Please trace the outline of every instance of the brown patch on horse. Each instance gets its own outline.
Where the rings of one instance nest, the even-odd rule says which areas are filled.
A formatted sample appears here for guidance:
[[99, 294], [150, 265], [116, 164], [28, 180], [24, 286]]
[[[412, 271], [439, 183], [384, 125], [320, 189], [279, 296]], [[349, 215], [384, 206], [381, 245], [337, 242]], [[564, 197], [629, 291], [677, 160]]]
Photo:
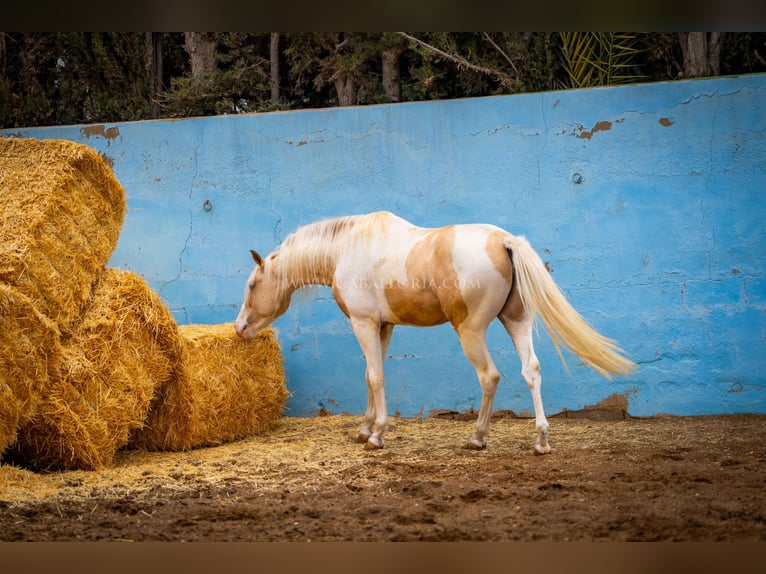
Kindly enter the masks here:
[[[520, 321], [525, 317], [526, 311], [522, 302], [517, 283], [514, 279], [513, 274], [513, 266], [512, 259], [513, 255], [510, 249], [507, 249], [503, 246], [504, 253], [510, 273], [506, 276], [504, 271], [498, 270], [506, 277], [510, 277], [511, 291], [505, 303], [498, 316], [502, 320]], [[505, 270], [505, 266], [501, 265], [501, 269]], [[494, 262], [496, 260], [490, 255]]]
[[388, 304], [392, 312], [401, 323], [420, 326], [433, 326], [449, 321], [457, 328], [466, 318], [468, 311], [461, 294], [459, 278], [454, 268], [452, 255], [455, 238], [454, 226], [434, 230], [429, 233], [412, 248], [405, 265], [407, 275], [406, 281], [385, 287], [385, 293]]
[[513, 321], [519, 321], [525, 316], [525, 311], [518, 290], [514, 284], [514, 286], [510, 294], [498, 316], [499, 317], [509, 319]]
[[494, 231], [488, 237], [485, 246], [485, 250], [495, 268], [506, 280], [510, 284], [513, 279], [511, 259], [509, 253], [504, 244], [504, 240], [507, 234], [501, 231]]

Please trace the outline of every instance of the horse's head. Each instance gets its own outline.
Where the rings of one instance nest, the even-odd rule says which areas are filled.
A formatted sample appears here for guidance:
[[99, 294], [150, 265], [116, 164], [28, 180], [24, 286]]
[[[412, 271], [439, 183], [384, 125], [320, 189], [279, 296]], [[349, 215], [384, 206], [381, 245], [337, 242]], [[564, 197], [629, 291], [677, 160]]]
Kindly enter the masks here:
[[244, 293], [244, 300], [235, 323], [235, 328], [238, 335], [243, 338], [250, 339], [259, 331], [267, 327], [287, 310], [290, 302], [290, 291], [281, 289], [280, 280], [276, 271], [278, 255], [273, 253], [264, 259], [256, 252], [251, 250], [252, 257], [256, 265], [249, 277]]

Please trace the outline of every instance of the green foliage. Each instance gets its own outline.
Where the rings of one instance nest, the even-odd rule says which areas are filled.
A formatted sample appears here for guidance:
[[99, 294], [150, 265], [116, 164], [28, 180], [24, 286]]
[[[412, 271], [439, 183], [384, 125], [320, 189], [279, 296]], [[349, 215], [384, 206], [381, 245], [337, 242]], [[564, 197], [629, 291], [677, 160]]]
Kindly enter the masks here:
[[639, 34], [603, 32], [560, 32], [562, 60], [566, 78], [563, 82], [564, 87], [580, 88], [607, 85], [622, 84], [639, 81], [645, 77], [636, 71], [637, 60], [642, 51], [639, 47]]
[[58, 56], [56, 62], [57, 84], [56, 114], [58, 123], [96, 122], [137, 120], [146, 117], [149, 111], [147, 98], [148, 88], [145, 66], [145, 48], [142, 34], [99, 33], [61, 33], [58, 38]]
[[270, 88], [268, 69], [268, 59], [260, 54], [268, 54], [268, 34], [249, 34], [237, 32], [216, 34], [217, 44], [216, 58], [218, 67], [215, 72], [198, 78], [188, 75], [172, 78], [170, 90], [161, 96], [161, 103], [164, 114], [168, 117], [181, 117], [246, 113], [257, 111], [268, 101]]
[[[684, 68], [678, 33], [439, 32], [381, 33], [344, 32], [280, 33], [279, 54], [280, 80], [278, 101], [271, 101], [271, 70], [270, 33], [225, 32], [215, 34], [217, 70], [201, 78], [192, 78], [183, 32], [135, 33], [32, 32], [28, 33], [0, 33], [0, 128], [137, 120], [155, 117], [180, 117], [335, 106], [344, 103], [364, 105], [391, 101], [390, 84], [384, 88], [384, 52], [395, 61], [398, 80], [396, 101], [410, 101], [482, 96], [556, 89], [676, 79]], [[722, 74], [766, 72], [766, 33], [725, 33], [722, 40], [720, 68]]]
[[0, 80], [0, 120], [4, 127], [9, 127], [135, 120], [147, 117], [150, 111], [144, 65], [143, 34], [101, 33], [32, 33], [28, 34], [8, 34], [6, 38], [7, 60], [5, 72]]
[[311, 33], [286, 34], [284, 53], [288, 68], [288, 80], [285, 86], [288, 101], [295, 107], [322, 107], [338, 105], [339, 97], [336, 87], [339, 83], [351, 82], [357, 94], [355, 104], [376, 103], [383, 101], [380, 81], [380, 55], [385, 44], [391, 38], [379, 33], [346, 33], [324, 32]]
[[6, 34], [5, 47], [7, 51], [5, 68], [0, 88], [0, 117], [3, 127], [13, 127], [55, 124], [55, 114], [49, 103], [55, 80], [55, 61], [50, 58], [54, 50], [54, 40], [50, 35], [35, 33], [29, 34]]

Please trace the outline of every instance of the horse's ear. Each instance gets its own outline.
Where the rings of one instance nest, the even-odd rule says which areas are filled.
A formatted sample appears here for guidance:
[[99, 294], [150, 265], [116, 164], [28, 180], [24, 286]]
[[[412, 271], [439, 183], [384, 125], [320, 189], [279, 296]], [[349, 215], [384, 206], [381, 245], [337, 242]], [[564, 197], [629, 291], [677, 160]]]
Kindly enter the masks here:
[[252, 256], [253, 260], [256, 264], [257, 266], [262, 267], [263, 265], [263, 260], [261, 256], [254, 250], [251, 249], [250, 252]]

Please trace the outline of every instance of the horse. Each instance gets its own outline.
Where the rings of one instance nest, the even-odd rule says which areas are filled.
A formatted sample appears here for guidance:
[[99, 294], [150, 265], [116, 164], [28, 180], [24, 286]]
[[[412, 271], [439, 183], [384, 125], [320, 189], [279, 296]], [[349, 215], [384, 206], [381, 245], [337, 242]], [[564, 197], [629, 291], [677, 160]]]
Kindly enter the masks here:
[[465, 355], [476, 371], [482, 393], [477, 421], [466, 448], [486, 449], [493, 403], [500, 375], [486, 347], [486, 329], [497, 318], [510, 336], [521, 361], [521, 373], [532, 395], [537, 436], [534, 453], [550, 453], [549, 426], [542, 404], [540, 364], [534, 350], [532, 333], [536, 318], [540, 316], [563, 363], [562, 345], [607, 379], [614, 375], [625, 376], [637, 368], [615, 341], [598, 333], [569, 303], [526, 238], [490, 224], [472, 223], [433, 228], [419, 227], [387, 211], [320, 220], [298, 228], [265, 258], [254, 250], [250, 250], [255, 265], [245, 285], [244, 299], [234, 324], [237, 335], [247, 340], [285, 313], [296, 290], [309, 285], [329, 286], [336, 302], [346, 317], [366, 359], [367, 408], [356, 440], [369, 449], [383, 448], [388, 418], [384, 387], [383, 365], [395, 325], [427, 327], [451, 322]]

